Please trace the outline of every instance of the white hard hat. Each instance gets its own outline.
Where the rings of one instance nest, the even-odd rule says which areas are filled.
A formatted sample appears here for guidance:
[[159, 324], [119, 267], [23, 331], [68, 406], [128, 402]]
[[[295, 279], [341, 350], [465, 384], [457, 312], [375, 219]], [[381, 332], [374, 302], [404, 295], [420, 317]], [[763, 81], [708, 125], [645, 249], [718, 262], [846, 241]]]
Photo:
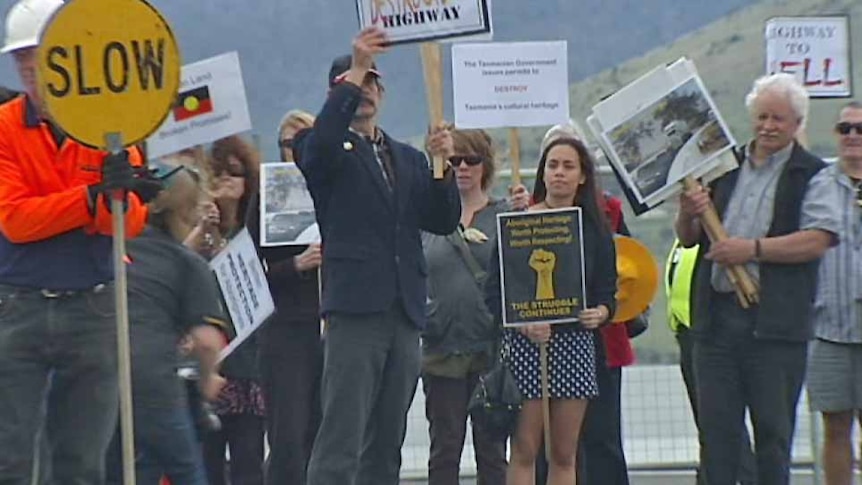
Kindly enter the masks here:
[[6, 18], [6, 26], [4, 44], [0, 53], [6, 53], [25, 48], [38, 46], [40, 36], [48, 21], [51, 17], [63, 4], [63, 0], [19, 0], [8, 12]]

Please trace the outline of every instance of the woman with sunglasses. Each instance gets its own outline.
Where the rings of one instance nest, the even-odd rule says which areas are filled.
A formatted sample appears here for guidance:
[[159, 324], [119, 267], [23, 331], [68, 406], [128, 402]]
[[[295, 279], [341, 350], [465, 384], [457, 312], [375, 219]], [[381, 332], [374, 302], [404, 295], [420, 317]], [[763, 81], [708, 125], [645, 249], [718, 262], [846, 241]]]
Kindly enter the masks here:
[[[468, 401], [480, 375], [489, 369], [499, 347], [499, 332], [483, 303], [482, 285], [490, 256], [498, 213], [527, 207], [529, 201], [526, 189], [519, 186], [511, 202], [492, 198], [489, 194], [495, 175], [494, 151], [490, 137], [483, 130], [453, 130], [452, 135], [456, 155], [448, 159], [454, 168], [461, 201], [462, 211], [460, 227], [455, 233], [445, 236], [423, 235], [424, 254], [428, 263], [428, 324], [423, 334], [422, 378], [431, 443], [429, 466], [429, 485], [458, 485], [460, 459], [465, 439]], [[493, 439], [486, 431], [474, 423], [473, 440], [479, 484], [499, 484], [504, 482], [506, 469], [505, 442]]]
[[[221, 422], [221, 429], [207, 434], [204, 440], [204, 455], [209, 484], [214, 485], [234, 484], [263, 485], [262, 467], [264, 456], [263, 438], [264, 434], [264, 403], [258, 375], [256, 338], [252, 337], [222, 362], [221, 372], [227, 382], [212, 405]], [[211, 174], [211, 194], [218, 211], [218, 223], [210, 241], [229, 240], [245, 227], [245, 218], [250, 202], [258, 188], [258, 177], [260, 162], [260, 155], [252, 144], [238, 136], [231, 136], [216, 141], [211, 148], [205, 169]], [[224, 244], [208, 244], [204, 254], [210, 258], [216, 255]], [[225, 456], [226, 447], [230, 448], [229, 482], [225, 475]]]
[[[504, 331], [504, 339], [509, 348], [507, 363], [513, 374], [524, 399], [523, 405], [511, 444], [511, 453], [506, 483], [512, 485], [533, 484], [536, 456], [543, 442], [543, 418], [540, 381], [539, 344], [548, 343], [551, 452], [548, 481], [552, 485], [571, 485], [576, 479], [575, 465], [580, 431], [588, 401], [598, 394], [595, 353], [598, 342], [595, 330], [607, 323], [614, 311], [617, 274], [614, 245], [609, 222], [604, 214], [601, 192], [597, 188], [595, 165], [585, 146], [578, 139], [560, 138], [549, 143], [543, 152], [539, 163], [533, 196], [534, 204], [528, 210], [535, 211], [579, 206], [583, 212], [583, 247], [586, 290], [585, 300], [589, 306], [579, 313], [579, 323], [558, 325], [536, 324]], [[500, 275], [498, 265], [491, 265], [485, 301], [500, 322]]]

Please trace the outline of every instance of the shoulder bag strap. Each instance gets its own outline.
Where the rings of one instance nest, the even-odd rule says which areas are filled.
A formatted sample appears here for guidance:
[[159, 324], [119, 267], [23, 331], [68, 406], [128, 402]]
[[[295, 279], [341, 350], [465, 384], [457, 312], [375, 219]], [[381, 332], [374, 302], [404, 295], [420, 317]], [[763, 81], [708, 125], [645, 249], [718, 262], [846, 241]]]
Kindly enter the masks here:
[[487, 274], [478, 263], [470, 250], [463, 236], [463, 228], [459, 225], [458, 229], [445, 237], [458, 251], [470, 271], [473, 275], [477, 285], [482, 291]]

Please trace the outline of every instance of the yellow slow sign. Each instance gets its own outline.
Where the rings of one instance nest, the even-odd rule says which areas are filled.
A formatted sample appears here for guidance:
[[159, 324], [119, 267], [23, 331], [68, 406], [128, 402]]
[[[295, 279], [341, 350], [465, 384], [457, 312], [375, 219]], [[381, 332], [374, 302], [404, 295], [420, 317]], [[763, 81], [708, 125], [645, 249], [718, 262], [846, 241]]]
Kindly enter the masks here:
[[41, 39], [38, 53], [41, 96], [52, 119], [73, 138], [89, 146], [106, 148], [106, 134], [118, 134], [125, 146], [143, 141], [162, 124], [176, 98], [181, 63], [177, 44], [168, 24], [155, 8], [142, 0], [75, 0], [65, 4], [57, 13], [46, 28]]

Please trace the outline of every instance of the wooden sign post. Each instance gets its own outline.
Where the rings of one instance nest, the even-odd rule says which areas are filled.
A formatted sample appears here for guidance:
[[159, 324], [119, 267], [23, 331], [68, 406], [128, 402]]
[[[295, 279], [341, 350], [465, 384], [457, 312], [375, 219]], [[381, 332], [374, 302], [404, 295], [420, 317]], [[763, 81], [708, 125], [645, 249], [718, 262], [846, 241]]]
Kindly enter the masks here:
[[521, 184], [520, 169], [521, 164], [520, 143], [519, 132], [518, 128], [512, 127], [509, 131], [510, 159], [511, 169], [511, 185], [513, 188]]
[[[759, 289], [754, 281], [751, 279], [744, 266], [738, 265], [734, 265], [726, 268], [728, 277], [735, 290], [739, 302], [742, 307], [747, 309], [753, 304], [759, 303]], [[729, 238], [713, 205], [710, 203], [709, 209], [702, 215], [701, 219], [702, 225], [708, 236], [712, 242], [717, 242]], [[686, 191], [697, 189], [700, 185], [693, 177], [689, 176], [684, 179], [683, 183]]]
[[[546, 459], [550, 462], [551, 458], [550, 419], [549, 394], [548, 346], [547, 342], [539, 345], [540, 355], [540, 376], [543, 423], [543, 433]], [[519, 129], [512, 126], [509, 130], [510, 159], [511, 169], [511, 185], [513, 188], [521, 184], [520, 169], [521, 161]]]
[[[425, 42], [420, 45], [426, 91], [426, 95], [429, 113], [430, 129], [435, 130], [443, 124], [443, 92], [441, 67], [441, 55], [439, 43], [433, 42]], [[434, 179], [442, 179], [444, 170], [445, 162], [442, 158], [435, 156], [432, 160]]]

